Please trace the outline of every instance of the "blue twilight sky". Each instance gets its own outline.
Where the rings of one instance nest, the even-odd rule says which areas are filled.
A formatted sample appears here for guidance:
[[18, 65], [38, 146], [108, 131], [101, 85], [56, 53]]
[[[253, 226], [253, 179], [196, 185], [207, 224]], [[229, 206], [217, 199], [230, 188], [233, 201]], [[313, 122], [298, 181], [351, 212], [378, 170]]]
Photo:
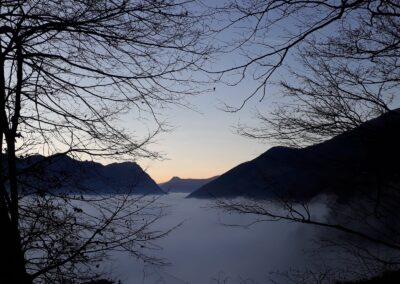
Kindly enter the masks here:
[[[238, 105], [243, 101], [245, 91], [234, 87], [217, 87], [215, 92], [187, 99], [195, 107], [197, 111], [174, 106], [164, 112], [168, 121], [174, 128], [172, 132], [163, 133], [156, 137], [155, 142], [150, 148], [164, 153], [165, 160], [159, 161], [140, 160], [139, 164], [158, 182], [166, 181], [175, 176], [186, 178], [204, 178], [221, 174], [238, 164], [254, 158], [268, 149], [270, 145], [237, 135], [235, 127], [240, 123], [256, 123], [254, 116], [256, 107], [261, 108], [260, 102], [253, 100], [237, 113], [228, 113], [221, 110], [222, 102], [228, 102]], [[268, 102], [264, 101], [263, 106]]]
[[[237, 86], [227, 86], [223, 84], [216, 84], [214, 91], [186, 99], [196, 110], [192, 110], [177, 106], [171, 106], [160, 113], [161, 120], [165, 118], [172, 127], [173, 131], [158, 135], [150, 149], [161, 152], [165, 159], [160, 161], [143, 159], [137, 161], [151, 176], [157, 182], [164, 182], [175, 176], [183, 178], [206, 178], [221, 174], [239, 164], [252, 159], [269, 149], [273, 145], [263, 142], [243, 137], [238, 134], [236, 128], [239, 124], [257, 126], [256, 111], [259, 110], [264, 113], [271, 109], [279, 96], [278, 91], [273, 85], [268, 85], [267, 95], [261, 102], [259, 93], [248, 101], [242, 109], [235, 113], [229, 113], [222, 110], [225, 104], [236, 107], [240, 106], [256, 87], [257, 82], [248, 77]], [[243, 54], [238, 50], [232, 53], [217, 56], [208, 69], [219, 70], [236, 65], [244, 61]], [[250, 22], [245, 22], [220, 34], [213, 40], [222, 44], [230, 42], [236, 38], [243, 38], [242, 26], [246, 27]], [[283, 27], [277, 27], [278, 31], [272, 31], [265, 41], [277, 43], [280, 37], [276, 37]], [[247, 46], [247, 50], [253, 56], [264, 50], [261, 46]], [[279, 71], [273, 77], [273, 81], [278, 81], [285, 75], [285, 71]], [[135, 126], [128, 121], [124, 122], [130, 130], [135, 131]], [[207, 1], [210, 5], [221, 5], [222, 1]], [[290, 62], [292, 67], [296, 64], [289, 55], [286, 63]], [[223, 79], [231, 81], [236, 77], [226, 77]], [[222, 23], [225, 19], [220, 19]]]
[[[235, 113], [229, 113], [222, 110], [224, 103], [236, 107], [240, 106], [256, 87], [257, 81], [253, 80], [251, 74], [258, 75], [266, 70], [256, 65], [253, 73], [248, 73], [246, 79], [236, 86], [228, 86], [221, 84], [215, 84], [215, 91], [194, 97], [185, 98], [196, 110], [196, 111], [173, 105], [158, 112], [161, 120], [166, 119], [173, 128], [172, 132], [159, 134], [149, 149], [161, 152], [165, 159], [160, 161], [143, 159], [136, 161], [158, 182], [164, 182], [175, 176], [186, 178], [205, 178], [221, 174], [239, 164], [252, 159], [269, 149], [272, 145], [243, 137], [236, 133], [236, 128], [239, 123], [256, 127], [257, 123], [255, 116], [257, 109], [264, 114], [273, 108], [279, 97], [279, 90], [272, 85], [268, 85], [266, 97], [260, 102], [260, 95], [258, 94], [248, 101], [242, 109]], [[285, 26], [279, 25], [274, 25], [274, 29], [262, 30], [254, 36], [259, 44], [252, 44], [241, 46], [246, 50], [245, 54], [255, 58], [264, 51], [267, 44], [275, 44], [288, 40], [284, 37], [290, 32], [296, 32], [296, 23], [303, 22], [302, 18], [293, 19], [287, 17]], [[248, 34], [248, 27], [254, 24], [255, 18], [247, 21], [241, 22], [215, 37], [212, 41], [222, 45]], [[235, 50], [235, 52], [217, 55], [209, 69], [218, 70], [237, 65], [245, 59], [241, 50]], [[126, 128], [137, 133], [139, 137], [146, 131], [145, 127], [135, 124], [136, 119], [135, 114], [125, 116], [123, 124]], [[271, 83], [287, 77], [284, 69], [280, 69], [272, 78]], [[293, 68], [299, 67], [290, 53], [286, 59], [285, 64]], [[214, 24], [218, 26], [226, 22], [227, 18], [217, 18]], [[205, 0], [208, 5], [220, 5], [225, 1], [217, 1]], [[224, 77], [228, 80], [232, 80], [232, 77]]]

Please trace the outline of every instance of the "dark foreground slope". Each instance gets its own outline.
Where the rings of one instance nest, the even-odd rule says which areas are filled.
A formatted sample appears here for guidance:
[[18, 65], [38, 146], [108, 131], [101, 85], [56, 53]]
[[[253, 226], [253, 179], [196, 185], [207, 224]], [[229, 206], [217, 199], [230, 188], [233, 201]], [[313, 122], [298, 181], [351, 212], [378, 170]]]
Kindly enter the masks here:
[[246, 162], [235, 167], [188, 196], [198, 198], [221, 197], [233, 198], [239, 196], [245, 196], [255, 198], [290, 197], [299, 198], [309, 198], [321, 192], [334, 192], [340, 194], [348, 194], [353, 190], [359, 187], [370, 186], [384, 179], [390, 179], [397, 180], [399, 176], [400, 164], [400, 111], [396, 110], [365, 123], [359, 127], [322, 143], [300, 149], [284, 147], [276, 147], [272, 148], [253, 160]]
[[27, 192], [44, 191], [52, 190], [60, 192], [81, 192], [89, 194], [127, 193], [132, 194], [163, 194], [163, 192], [155, 182], [138, 164], [131, 162], [116, 163], [105, 165], [90, 161], [79, 161], [65, 155], [50, 157], [45, 157], [38, 155], [23, 158], [18, 161], [18, 165], [20, 176], [21, 188]]
[[174, 177], [172, 178], [168, 181], [164, 183], [159, 184], [159, 185], [164, 192], [173, 193], [190, 193], [198, 189], [204, 185], [212, 181], [218, 177], [216, 176], [214, 177], [203, 179], [183, 179], [178, 177]]

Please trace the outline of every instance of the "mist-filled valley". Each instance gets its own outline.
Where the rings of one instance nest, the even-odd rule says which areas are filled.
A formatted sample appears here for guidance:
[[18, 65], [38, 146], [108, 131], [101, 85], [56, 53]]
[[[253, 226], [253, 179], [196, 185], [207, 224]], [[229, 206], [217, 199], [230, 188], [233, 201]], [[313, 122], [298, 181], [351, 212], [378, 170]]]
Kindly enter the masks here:
[[[125, 252], [113, 252], [110, 258], [100, 263], [99, 270], [110, 279], [124, 283], [226, 283], [294, 283], [332, 283], [339, 280], [364, 278], [380, 272], [380, 268], [363, 266], [363, 258], [341, 248], [339, 238], [335, 247], [335, 231], [322, 229], [316, 226], [287, 221], [270, 221], [257, 215], [230, 213], [216, 206], [216, 199], [188, 199], [184, 193], [170, 193], [169, 195], [157, 197], [148, 212], [164, 215], [150, 227], [156, 230], [167, 231], [173, 228], [166, 236], [153, 242], [144, 253], [163, 259], [164, 265], [153, 265], [142, 261]], [[327, 205], [332, 197], [320, 196], [309, 204], [313, 220], [327, 221], [329, 214]], [[324, 240], [331, 240], [330, 248]], [[282, 212], [282, 208], [277, 205], [275, 209]], [[268, 205], [274, 207], [273, 203]]]
[[399, 270], [400, 233], [398, 203], [400, 199], [397, 161], [400, 154], [397, 146], [399, 137], [393, 135], [400, 124], [399, 109], [369, 121], [354, 129], [326, 141], [302, 148], [284, 147], [272, 147], [254, 159], [240, 164], [220, 175], [202, 179], [172, 177], [169, 181], [159, 184], [135, 162], [112, 163], [107, 165], [64, 155], [46, 156], [38, 155], [22, 157], [15, 160], [18, 172], [21, 242], [28, 260], [26, 268], [30, 275], [38, 275], [38, 283], [49, 283], [65, 279], [84, 284], [107, 279], [124, 283], [239, 283], [333, 283], [363, 280], [375, 277], [386, 277], [385, 273]]
[[[311, 252], [316, 246], [311, 240], [316, 237], [315, 228], [294, 223], [284, 222], [266, 222], [254, 223], [258, 216], [248, 216], [228, 213], [215, 207], [215, 202], [210, 200], [186, 199], [185, 194], [173, 193], [166, 196], [159, 197], [157, 201], [166, 215], [153, 226], [165, 231], [177, 226], [167, 236], [154, 242], [154, 251], [148, 252], [166, 260], [168, 264], [164, 266], [159, 266], [148, 264], [138, 261], [124, 253], [118, 254], [113, 253], [113, 259], [105, 263], [104, 269], [109, 271], [113, 277], [125, 283], [269, 283], [273, 277], [272, 272], [283, 271], [293, 268], [305, 269], [311, 265]], [[314, 204], [316, 214], [324, 215], [324, 208], [320, 205]]]
[[[359, 127], [326, 141], [302, 148], [273, 147], [254, 159], [238, 165], [218, 176], [202, 179], [188, 179], [176, 177], [158, 185], [136, 162], [113, 163], [105, 165], [91, 161], [84, 161], [63, 155], [45, 157], [40, 155], [23, 157], [16, 160], [19, 175], [22, 243], [29, 261], [26, 270], [34, 276], [49, 267], [60, 269], [59, 273], [50, 273], [51, 277], [81, 277], [80, 283], [95, 283], [99, 280], [119, 281], [123, 283], [226, 283], [331, 283], [355, 281], [384, 276], [387, 271], [398, 271], [400, 228], [396, 220], [400, 219], [400, 212], [396, 209], [400, 197], [398, 189], [399, 181], [396, 163], [400, 154], [397, 148], [398, 137], [394, 134], [400, 122], [397, 110], [368, 121]], [[60, 260], [71, 262], [60, 267]], [[40, 280], [47, 283], [45, 272]]]

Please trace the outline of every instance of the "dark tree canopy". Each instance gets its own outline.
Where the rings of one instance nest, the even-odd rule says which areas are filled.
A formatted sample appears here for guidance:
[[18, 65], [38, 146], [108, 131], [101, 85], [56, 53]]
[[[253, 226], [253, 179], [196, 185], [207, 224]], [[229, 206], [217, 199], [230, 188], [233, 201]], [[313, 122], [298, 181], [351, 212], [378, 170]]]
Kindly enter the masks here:
[[[278, 197], [273, 201], [248, 200], [244, 201], [230, 200], [219, 201], [222, 208], [244, 214], [254, 214], [262, 220], [285, 220], [310, 224], [330, 229], [323, 236], [328, 240], [323, 246], [349, 252], [359, 261], [355, 269], [370, 266], [372, 275], [380, 269], [399, 270], [399, 252], [398, 203], [399, 199], [398, 134], [398, 129], [392, 127], [385, 135], [369, 140], [379, 127], [367, 121], [377, 117], [390, 117], [399, 122], [400, 44], [400, 3], [396, 1], [361, 0], [323, 1], [260, 1], [244, 0], [231, 2], [220, 8], [220, 13], [227, 13], [228, 23], [221, 28], [222, 32], [229, 30], [238, 31], [235, 40], [229, 43], [229, 51], [242, 56], [240, 62], [222, 70], [213, 71], [232, 85], [248, 84], [250, 78], [257, 84], [248, 94], [242, 105], [230, 107], [227, 111], [239, 111], [251, 97], [269, 102], [268, 93], [271, 87], [276, 87], [277, 107], [271, 112], [258, 111], [259, 125], [241, 125], [238, 132], [248, 137], [298, 147], [303, 147], [318, 143], [355, 129], [367, 129], [371, 131], [367, 136], [357, 137], [377, 150], [364, 156], [364, 160], [372, 165], [370, 172], [356, 172], [365, 165], [355, 163], [353, 169], [357, 174], [338, 190], [346, 189], [347, 197], [335, 198], [328, 204], [330, 218], [323, 220], [314, 217], [309, 201]], [[332, 171], [330, 178], [340, 181], [339, 171]], [[334, 152], [325, 162], [337, 161]], [[381, 119], [380, 126], [385, 125], [385, 119]], [[344, 168], [350, 164], [338, 164]], [[327, 238], [331, 234], [339, 238]], [[358, 175], [365, 176], [357, 180]], [[277, 200], [281, 206], [276, 207]]]
[[132, 137], [112, 123], [114, 117], [130, 109], [152, 113], [155, 107], [177, 101], [184, 95], [198, 92], [190, 84], [197, 65], [201, 65], [210, 48], [199, 42], [205, 32], [201, 17], [190, 10], [190, 3], [183, 1], [4, 1], [1, 8], [1, 45], [5, 117], [10, 129], [18, 127], [18, 137], [28, 144], [46, 144], [50, 152], [55, 148], [81, 150], [94, 154], [115, 155], [122, 154], [149, 155], [142, 146], [148, 139], [132, 142]]
[[[272, 114], [259, 113], [260, 126], [243, 127], [242, 133], [250, 137], [282, 141], [290, 144], [305, 145], [321, 141], [355, 127], [368, 120], [399, 106], [398, 92], [399, 76], [399, 42], [400, 6], [397, 1], [234, 1], [219, 9], [223, 13], [227, 13], [228, 22], [221, 31], [236, 31], [234, 42], [229, 42], [230, 50], [242, 57], [240, 62], [226, 69], [214, 71], [232, 85], [248, 84], [250, 78], [256, 82], [256, 87], [249, 91], [246, 101], [253, 97], [264, 98], [274, 84], [278, 85], [276, 93], [285, 97]], [[236, 111], [244, 106], [229, 107], [228, 111]]]
[[[205, 88], [196, 73], [203, 64], [211, 50], [204, 38], [208, 33], [204, 14], [197, 12], [194, 1], [154, 0], [84, 1], [67, 0], [63, 1], [1, 1], [0, 12], [0, 144], [1, 154], [0, 223], [3, 231], [1, 241], [2, 260], [1, 276], [11, 283], [61, 283], [88, 280], [97, 275], [92, 267], [107, 255], [107, 250], [127, 250], [145, 261], [158, 262], [155, 258], [142, 252], [152, 240], [164, 234], [150, 231], [149, 225], [157, 221], [163, 212], [151, 214], [147, 211], [154, 201], [124, 196], [108, 199], [83, 196], [76, 197], [55, 193], [54, 180], [43, 188], [35, 188], [38, 194], [23, 194], [21, 182], [21, 174], [41, 177], [35, 164], [22, 171], [18, 164], [21, 156], [38, 152], [50, 156], [50, 160], [65, 154], [120, 158], [157, 157], [146, 146], [152, 137], [164, 127], [158, 119], [157, 109], [172, 103], [179, 103], [184, 96], [199, 93]], [[152, 118], [156, 125], [144, 137], [131, 132], [118, 125], [118, 118], [129, 111], [135, 112], [138, 120]], [[89, 205], [96, 214], [82, 210]]]

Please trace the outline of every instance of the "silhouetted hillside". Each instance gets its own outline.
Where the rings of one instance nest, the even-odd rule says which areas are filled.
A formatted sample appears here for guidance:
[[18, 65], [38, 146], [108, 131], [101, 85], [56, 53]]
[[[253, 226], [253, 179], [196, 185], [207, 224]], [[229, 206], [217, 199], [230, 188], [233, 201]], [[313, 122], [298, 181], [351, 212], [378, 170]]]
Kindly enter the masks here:
[[18, 164], [21, 188], [26, 192], [45, 191], [49, 189], [64, 192], [82, 192], [90, 194], [109, 193], [151, 194], [163, 194], [163, 192], [151, 177], [145, 172], [141, 168], [138, 164], [131, 162], [116, 163], [105, 165], [90, 161], [79, 161], [65, 155], [50, 157], [45, 157], [38, 155], [19, 159]]
[[353, 190], [361, 187], [370, 186], [384, 179], [398, 180], [400, 166], [398, 162], [400, 157], [400, 111], [396, 110], [365, 123], [359, 127], [322, 143], [300, 149], [284, 147], [273, 147], [255, 159], [241, 164], [235, 167], [188, 196], [197, 198], [220, 197], [229, 197], [244, 196], [256, 198], [287, 197], [306, 198], [314, 196], [321, 192], [333, 192], [341, 194], [348, 194]]
[[396, 284], [400, 283], [400, 272], [398, 271], [387, 271], [380, 275], [372, 278], [370, 279], [363, 279], [354, 281], [342, 282], [337, 282], [337, 284], [383, 284], [381, 283], [390, 284]]
[[174, 177], [172, 178], [168, 181], [164, 183], [159, 184], [159, 185], [164, 192], [173, 193], [190, 193], [196, 190], [202, 186], [210, 182], [218, 177], [219, 176], [214, 176], [214, 177], [203, 179], [182, 179], [178, 177]]

